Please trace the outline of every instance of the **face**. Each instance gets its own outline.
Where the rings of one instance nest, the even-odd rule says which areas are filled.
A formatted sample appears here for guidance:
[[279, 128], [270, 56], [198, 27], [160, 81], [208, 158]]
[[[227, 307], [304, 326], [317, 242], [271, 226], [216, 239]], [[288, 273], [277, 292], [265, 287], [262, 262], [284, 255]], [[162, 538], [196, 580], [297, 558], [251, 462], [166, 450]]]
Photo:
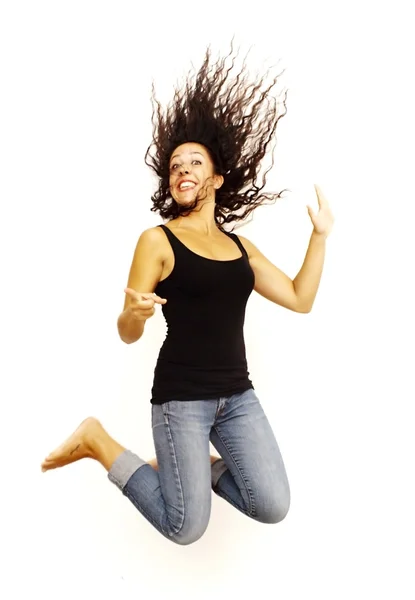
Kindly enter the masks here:
[[197, 197], [203, 200], [211, 201], [215, 199], [215, 191], [220, 188], [223, 182], [223, 177], [214, 174], [214, 166], [208, 152], [205, 147], [196, 143], [190, 142], [181, 145], [173, 151], [170, 161], [170, 173], [169, 182], [171, 195], [178, 204], [185, 204], [194, 202]]

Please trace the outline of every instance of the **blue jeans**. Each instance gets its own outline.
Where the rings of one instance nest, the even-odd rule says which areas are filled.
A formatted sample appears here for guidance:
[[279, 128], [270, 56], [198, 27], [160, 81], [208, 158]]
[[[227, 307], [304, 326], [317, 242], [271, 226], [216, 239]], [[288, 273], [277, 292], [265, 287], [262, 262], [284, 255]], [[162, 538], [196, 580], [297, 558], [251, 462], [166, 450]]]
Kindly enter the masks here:
[[[127, 450], [116, 459], [108, 474], [109, 479], [119, 487], [123, 493], [155, 528], [168, 539], [178, 544], [185, 545], [195, 542], [202, 536], [208, 525], [211, 508], [211, 489], [248, 517], [263, 523], [277, 523], [287, 515], [290, 502], [290, 491], [284, 464], [274, 435], [254, 390], [250, 389], [245, 392], [214, 400], [172, 401], [159, 405], [152, 405], [152, 426], [159, 471], [155, 470], [138, 456]], [[222, 458], [210, 465], [210, 440]]]

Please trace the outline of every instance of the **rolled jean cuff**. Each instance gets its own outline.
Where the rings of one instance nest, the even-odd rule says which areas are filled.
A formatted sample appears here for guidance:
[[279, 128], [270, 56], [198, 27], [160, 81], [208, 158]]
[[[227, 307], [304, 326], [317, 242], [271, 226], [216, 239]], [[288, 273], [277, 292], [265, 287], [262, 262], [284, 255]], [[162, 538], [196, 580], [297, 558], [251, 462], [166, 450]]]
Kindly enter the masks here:
[[211, 474], [212, 488], [215, 488], [220, 478], [224, 473], [227, 469], [227, 467], [223, 459], [219, 459], [213, 463], [211, 467]]
[[129, 450], [125, 450], [114, 462], [108, 473], [109, 480], [117, 486], [121, 490], [123, 490], [132, 475], [142, 466], [147, 463]]

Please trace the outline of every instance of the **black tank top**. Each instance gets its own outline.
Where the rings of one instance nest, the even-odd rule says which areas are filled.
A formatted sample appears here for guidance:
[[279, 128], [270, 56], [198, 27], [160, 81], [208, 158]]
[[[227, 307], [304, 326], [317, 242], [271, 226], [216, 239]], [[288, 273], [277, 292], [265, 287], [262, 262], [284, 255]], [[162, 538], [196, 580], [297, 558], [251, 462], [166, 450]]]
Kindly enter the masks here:
[[245, 391], [253, 387], [247, 368], [243, 328], [247, 301], [254, 287], [254, 275], [246, 252], [237, 235], [225, 232], [238, 246], [242, 254], [240, 258], [224, 261], [209, 259], [196, 254], [188, 248], [164, 225], [160, 225], [172, 246], [175, 261], [173, 272], [156, 286], [155, 293], [169, 301], [162, 308], [167, 326], [167, 334], [159, 354], [154, 374], [151, 403], [160, 404], [172, 400], [193, 400], [216, 399]]

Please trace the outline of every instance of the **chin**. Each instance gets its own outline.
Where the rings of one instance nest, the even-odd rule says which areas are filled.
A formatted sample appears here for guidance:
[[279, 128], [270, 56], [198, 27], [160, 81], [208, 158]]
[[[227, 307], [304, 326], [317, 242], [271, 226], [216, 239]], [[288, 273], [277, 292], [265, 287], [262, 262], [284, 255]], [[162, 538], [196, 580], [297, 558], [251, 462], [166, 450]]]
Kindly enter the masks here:
[[185, 199], [183, 198], [179, 199], [175, 199], [175, 201], [178, 205], [183, 206], [188, 206], [192, 204], [196, 201], [198, 200], [197, 196], [193, 197], [192, 197]]

